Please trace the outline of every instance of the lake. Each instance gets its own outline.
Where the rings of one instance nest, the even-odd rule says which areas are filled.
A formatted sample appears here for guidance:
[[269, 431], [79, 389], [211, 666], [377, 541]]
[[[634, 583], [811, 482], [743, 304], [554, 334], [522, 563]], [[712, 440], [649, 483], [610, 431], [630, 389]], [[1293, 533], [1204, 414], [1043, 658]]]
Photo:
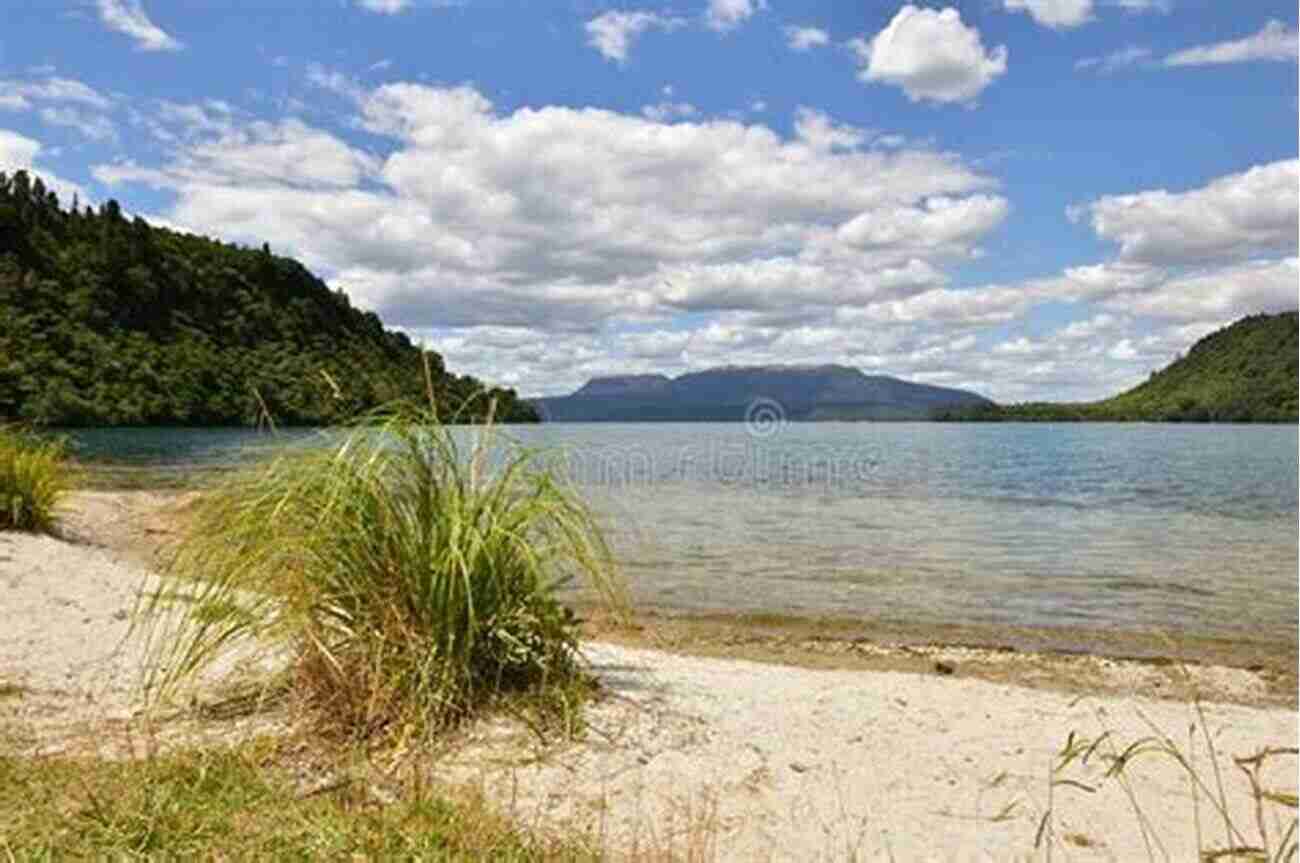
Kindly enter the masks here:
[[[505, 434], [548, 450], [550, 463], [568, 473], [606, 519], [638, 605], [680, 610], [765, 612], [941, 624], [1109, 628], [1130, 632], [1156, 628], [1199, 635], [1297, 642], [1297, 427], [1220, 425], [839, 423], [756, 425], [688, 424], [562, 424], [508, 428]], [[73, 432], [82, 455], [178, 471], [221, 464], [281, 446], [311, 445], [319, 435], [295, 431], [277, 438], [235, 429], [104, 429]]]

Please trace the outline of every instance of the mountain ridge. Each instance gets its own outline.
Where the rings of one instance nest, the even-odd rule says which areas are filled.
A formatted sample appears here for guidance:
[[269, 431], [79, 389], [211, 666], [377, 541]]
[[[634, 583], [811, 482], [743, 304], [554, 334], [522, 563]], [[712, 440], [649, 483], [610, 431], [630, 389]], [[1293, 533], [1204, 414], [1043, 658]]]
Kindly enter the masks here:
[[910, 382], [886, 375], [868, 375], [856, 368], [835, 364], [805, 365], [729, 365], [685, 373], [673, 379], [659, 374], [595, 376], [571, 395], [530, 400], [544, 420], [559, 422], [582, 421], [742, 421], [761, 402], [792, 420], [904, 420], [927, 419], [938, 409], [954, 406], [974, 407], [993, 403], [979, 394], [963, 390]]

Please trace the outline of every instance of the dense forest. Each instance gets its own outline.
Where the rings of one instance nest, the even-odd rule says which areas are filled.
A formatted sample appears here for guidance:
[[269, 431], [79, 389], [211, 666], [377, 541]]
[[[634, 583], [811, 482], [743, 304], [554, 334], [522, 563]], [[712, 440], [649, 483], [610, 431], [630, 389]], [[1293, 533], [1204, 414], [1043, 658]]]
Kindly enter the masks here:
[[[403, 334], [386, 330], [376, 315], [353, 308], [344, 292], [334, 291], [295, 260], [272, 254], [269, 247], [250, 249], [152, 226], [140, 218], [126, 219], [115, 200], [94, 209], [73, 202], [66, 210], [40, 180], [20, 171], [10, 176], [0, 173], [0, 419], [51, 425], [230, 425], [255, 423], [265, 415], [284, 424], [329, 424], [398, 399], [423, 399], [426, 389], [421, 350]], [[427, 353], [440, 413], [465, 420], [480, 419], [494, 396], [500, 421], [535, 421], [536, 413], [511, 390], [485, 391], [476, 379], [447, 373], [438, 354]]]
[[942, 419], [985, 421], [1174, 421], [1197, 422], [1294, 422], [1298, 421], [1297, 401], [1300, 382], [1297, 359], [1300, 343], [1297, 311], [1269, 315], [1263, 314], [1246, 317], [1201, 339], [1185, 354], [1135, 388], [1103, 401], [1088, 403], [1029, 403], [1006, 406], [993, 405], [943, 413]]

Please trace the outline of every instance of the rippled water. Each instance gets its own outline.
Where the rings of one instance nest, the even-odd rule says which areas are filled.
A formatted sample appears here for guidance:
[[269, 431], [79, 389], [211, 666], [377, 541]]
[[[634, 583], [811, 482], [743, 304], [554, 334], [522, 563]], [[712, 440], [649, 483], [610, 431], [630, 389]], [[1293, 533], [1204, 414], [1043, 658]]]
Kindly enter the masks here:
[[[549, 449], [552, 464], [567, 470], [607, 519], [639, 603], [676, 608], [786, 612], [918, 622], [1171, 629], [1202, 635], [1243, 635], [1295, 643], [1297, 630], [1297, 426], [1004, 424], [990, 425], [829, 423], [785, 425], [757, 437], [743, 424], [573, 424], [510, 429], [509, 434]], [[87, 453], [182, 467], [228, 460], [240, 447], [268, 445], [267, 438], [233, 430], [117, 430], [78, 433]]]

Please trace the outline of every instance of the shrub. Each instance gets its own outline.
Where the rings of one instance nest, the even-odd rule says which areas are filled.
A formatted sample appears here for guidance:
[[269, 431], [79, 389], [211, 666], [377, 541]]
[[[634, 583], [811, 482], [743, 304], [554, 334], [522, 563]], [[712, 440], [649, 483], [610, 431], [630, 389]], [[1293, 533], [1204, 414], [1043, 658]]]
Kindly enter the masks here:
[[66, 447], [61, 441], [45, 439], [16, 430], [0, 428], [0, 530], [11, 529], [30, 531], [51, 532], [55, 526], [57, 505], [70, 487], [71, 471], [66, 456]]
[[402, 410], [335, 434], [321, 447], [302, 447], [239, 473], [200, 499], [191, 533], [178, 550], [173, 570], [198, 582], [176, 582], [147, 600], [155, 675], [146, 683], [162, 696], [230, 650], [265, 650], [288, 659], [295, 689], [325, 724], [350, 736], [365, 738], [396, 723], [435, 727], [462, 717], [485, 700], [505, 691], [566, 694], [584, 679], [578, 659], [576, 619], [556, 598], [560, 585], [578, 575], [614, 605], [622, 604], [612, 558], [593, 516], [573, 492], [537, 464], [536, 454], [500, 438], [488, 424], [468, 448], [429, 411]]

